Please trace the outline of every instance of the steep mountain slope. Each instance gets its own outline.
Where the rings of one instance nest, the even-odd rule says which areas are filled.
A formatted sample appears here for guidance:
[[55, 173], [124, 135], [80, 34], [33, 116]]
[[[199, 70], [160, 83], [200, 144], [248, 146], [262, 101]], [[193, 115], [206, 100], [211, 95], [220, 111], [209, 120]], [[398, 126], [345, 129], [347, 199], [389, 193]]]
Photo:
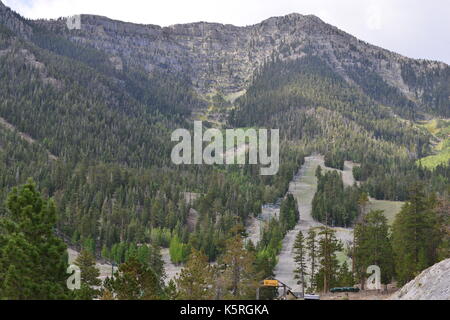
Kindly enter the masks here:
[[325, 23], [315, 16], [305, 16], [298, 14], [292, 14], [282, 17], [273, 17], [253, 26], [241, 27], [203, 22], [165, 27], [150, 25], [140, 25], [111, 20], [105, 17], [86, 15], [81, 15], [81, 30], [68, 30], [64, 19], [53, 21], [38, 21], [32, 22], [55, 32], [76, 43], [87, 44], [104, 52], [119, 70], [124, 64], [138, 67], [151, 73], [157, 70], [167, 70], [171, 72], [187, 74], [198, 91], [203, 94], [218, 91], [226, 95], [239, 93], [248, 88], [255, 72], [268, 61], [273, 59], [294, 60], [309, 55], [318, 57], [349, 84], [360, 88], [368, 95], [380, 102], [388, 105], [399, 106], [446, 116], [450, 116], [450, 70], [448, 65], [438, 62], [410, 59], [364, 42], [332, 26]]
[[[271, 184], [267, 197], [271, 202], [283, 193], [291, 173], [298, 167], [302, 154], [281, 155], [283, 160], [279, 175], [262, 180], [257, 167], [249, 167], [244, 171], [237, 167], [222, 168], [189, 166], [177, 167], [172, 164], [170, 154], [172, 146], [170, 135], [174, 129], [191, 125], [185, 120], [192, 110], [203, 107], [188, 78], [161, 70], [148, 74], [126, 64], [119, 71], [104, 53], [94, 48], [70, 41], [2, 7], [0, 21], [0, 130], [0, 217], [5, 213], [4, 200], [12, 187], [23, 183], [30, 177], [34, 178], [45, 196], [53, 197], [57, 204], [59, 216], [58, 229], [71, 243], [99, 251], [122, 248], [115, 261], [122, 262], [125, 253], [122, 249], [138, 243], [151, 243], [155, 245], [167, 245], [172, 234], [187, 243], [191, 236], [186, 222], [189, 209], [183, 195], [187, 190], [202, 193], [211, 192], [202, 208], [201, 221], [196, 229], [201, 236], [197, 239], [198, 246], [208, 246], [211, 259], [215, 259], [223, 243], [235, 225], [244, 223], [248, 217], [260, 208], [263, 190]], [[213, 206], [222, 217], [212, 219], [208, 210]], [[29, 26], [32, 33], [24, 33], [20, 25]], [[163, 243], [157, 235], [162, 233], [169, 235]], [[57, 160], [49, 159], [49, 151]]]
[[[161, 159], [169, 160], [170, 150], [165, 142], [170, 141], [169, 133], [182, 122], [182, 115], [190, 112], [194, 105], [198, 103], [188, 83], [168, 75], [157, 73], [148, 76], [129, 68], [119, 72], [104, 57], [102, 53], [93, 49], [75, 45], [53, 34], [45, 34], [38, 28], [9, 10], [1, 6], [0, 27], [0, 97], [0, 116], [13, 125], [20, 131], [39, 141], [54, 155], [63, 157], [67, 161], [76, 162], [85, 157], [95, 160], [119, 163], [136, 167], [148, 167], [153, 164], [162, 165]], [[147, 150], [154, 150], [150, 154]]]
[[407, 112], [403, 107], [388, 107], [365, 95], [362, 90], [350, 85], [318, 57], [307, 57], [295, 61], [274, 61], [269, 63], [257, 73], [253, 82], [246, 94], [235, 102], [236, 108], [230, 112], [229, 120], [232, 125], [247, 127], [259, 126], [279, 129], [283, 139], [310, 147], [312, 151], [319, 152], [326, 155], [328, 165], [338, 168], [343, 166], [345, 160], [352, 160], [361, 164], [356, 179], [362, 181], [376, 199], [403, 200], [407, 197], [408, 186], [420, 173], [412, 160], [428, 154], [431, 136], [408, 121], [403, 120], [393, 114], [392, 110], [399, 112]]
[[[112, 20], [105, 17], [88, 15], [81, 15], [81, 30], [68, 30], [65, 19], [51, 20], [26, 21], [0, 3], [0, 16], [6, 26], [25, 37], [36, 39], [43, 30], [50, 30], [62, 38], [98, 49], [107, 56], [105, 60], [118, 70], [122, 70], [127, 66], [137, 68], [148, 73], [162, 71], [187, 75], [198, 92], [204, 94], [218, 91], [226, 96], [231, 95], [242, 94], [251, 83], [255, 72], [267, 62], [273, 59], [294, 60], [308, 55], [318, 57], [347, 82], [353, 86], [359, 87], [368, 95], [382, 104], [450, 117], [450, 69], [448, 65], [438, 62], [410, 59], [364, 42], [322, 21], [318, 17], [293, 14], [282, 17], [273, 17], [253, 26], [241, 27], [203, 22], [172, 26], [163, 28], [155, 25], [141, 25]], [[402, 115], [414, 116], [413, 112], [407, 112]]]
[[10, 30], [27, 38], [31, 37], [32, 31], [31, 26], [19, 15], [6, 6], [0, 1], [0, 18], [1, 24]]

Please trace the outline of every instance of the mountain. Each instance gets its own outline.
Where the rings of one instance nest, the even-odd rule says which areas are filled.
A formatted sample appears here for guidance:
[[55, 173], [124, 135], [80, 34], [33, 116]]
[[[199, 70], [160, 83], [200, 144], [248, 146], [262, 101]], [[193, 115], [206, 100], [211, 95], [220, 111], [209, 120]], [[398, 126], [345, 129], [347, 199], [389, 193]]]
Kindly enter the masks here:
[[0, 1], [0, 20], [3, 26], [4, 26], [16, 33], [28, 38], [32, 33], [32, 27], [28, 25], [28, 24], [20, 15], [16, 13], [6, 6]]
[[[177, 77], [153, 73], [151, 77], [129, 68], [123, 72], [117, 72], [102, 53], [93, 49], [76, 45], [54, 34], [48, 34], [44, 37], [41, 29], [32, 22], [24, 19], [2, 5], [0, 11], [1, 32], [0, 45], [0, 55], [2, 67], [0, 84], [2, 97], [0, 117], [10, 124], [39, 142], [53, 154], [67, 159], [78, 158], [82, 154], [91, 158], [117, 162], [133, 166], [148, 166], [159, 161], [144, 150], [160, 150], [170, 156], [170, 151], [159, 137], [170, 134], [168, 128], [177, 126], [177, 115], [188, 113], [199, 103], [190, 86]], [[76, 144], [79, 148], [73, 149]]]
[[[282, 136], [297, 145], [307, 143], [313, 151], [325, 153], [338, 165], [346, 158], [362, 163], [361, 179], [366, 182], [386, 171], [379, 166], [389, 158], [399, 158], [392, 162], [410, 161], [431, 154], [432, 136], [408, 122], [422, 118], [450, 116], [450, 67], [444, 63], [410, 59], [363, 42], [311, 15], [292, 14], [282, 17], [273, 17], [253, 26], [241, 27], [203, 22], [163, 27], [122, 22], [99, 16], [80, 15], [81, 30], [68, 30], [67, 19], [49, 20], [27, 20], [0, 3], [0, 19], [1, 33], [0, 54], [2, 65], [0, 117], [19, 132], [30, 137], [49, 154], [75, 164], [84, 158], [135, 167], [167, 166], [171, 146], [166, 144], [173, 128], [186, 125], [185, 121], [198, 118], [225, 126], [266, 126], [282, 128]], [[404, 187], [400, 197], [394, 185], [388, 196], [381, 186], [370, 188], [381, 198], [405, 198]], [[150, 155], [146, 150], [159, 150]], [[331, 140], [334, 144], [332, 149], [327, 145]], [[408, 170], [415, 168], [413, 162]]]
[[[296, 14], [272, 18], [252, 26], [240, 27], [203, 22], [165, 27], [127, 23], [90, 15], [81, 15], [81, 30], [68, 30], [65, 19], [51, 20], [27, 20], [0, 3], [0, 203], [5, 199], [10, 189], [33, 177], [44, 195], [55, 199], [58, 213], [58, 230], [71, 245], [84, 247], [120, 263], [142, 243], [166, 247], [170, 245], [185, 259], [188, 247], [203, 250], [212, 262], [225, 251], [226, 241], [234, 237], [237, 229], [259, 214], [264, 203], [275, 203], [285, 196], [294, 173], [298, 171], [308, 154], [324, 154], [326, 166], [342, 169], [346, 160], [358, 163], [353, 171], [362, 191], [379, 200], [408, 200], [410, 186], [420, 181], [428, 192], [444, 193], [450, 182], [450, 168], [445, 161], [432, 170], [417, 165], [417, 160], [432, 153], [437, 138], [416, 120], [449, 116], [450, 68], [443, 63], [410, 59], [365, 43], [325, 23], [316, 17]], [[178, 128], [192, 128], [192, 119], [201, 120], [209, 127], [259, 127], [280, 129], [280, 171], [274, 176], [262, 177], [258, 166], [176, 166], [171, 161], [171, 133]], [[289, 224], [273, 221], [262, 237], [264, 244], [258, 248], [259, 266], [268, 278]], [[296, 211], [283, 205], [283, 218], [296, 217]], [[190, 208], [198, 213], [193, 220]], [[0, 205], [0, 216], [7, 211]], [[196, 197], [194, 202], [185, 199]]]
[[253, 26], [241, 27], [203, 22], [162, 27], [151, 25], [140, 25], [112, 20], [105, 17], [88, 15], [81, 15], [81, 30], [68, 30], [65, 20], [32, 22], [60, 35], [73, 42], [94, 47], [107, 54], [111, 62], [119, 69], [125, 64], [139, 68], [149, 73], [159, 70], [163, 70], [188, 75], [197, 91], [202, 94], [218, 91], [226, 96], [235, 96], [243, 93], [249, 87], [256, 71], [268, 61], [275, 58], [284, 61], [295, 60], [309, 55], [318, 57], [348, 83], [361, 89], [367, 94], [382, 103], [389, 104], [393, 101], [386, 98], [386, 93], [402, 103], [412, 105], [422, 111], [449, 116], [450, 94], [450, 71], [449, 66], [441, 62], [410, 59], [395, 53], [366, 43], [334, 27], [311, 15], [291, 14], [283, 17], [273, 17]]
[[244, 27], [202, 22], [164, 27], [153, 25], [142, 25], [112, 20], [105, 17], [89, 15], [81, 15], [81, 30], [68, 30], [65, 19], [26, 21], [1, 4], [1, 15], [3, 23], [17, 33], [27, 38], [36, 33], [36, 26], [76, 43], [97, 49], [106, 55], [112, 65], [118, 70], [122, 70], [125, 65], [143, 70], [150, 74], [156, 71], [168, 71], [175, 74], [187, 75], [195, 89], [202, 94], [219, 92], [226, 97], [235, 97], [243, 94], [250, 85], [255, 74], [267, 61], [275, 58], [283, 61], [296, 60], [306, 56], [317, 56], [349, 84], [359, 88], [380, 103], [409, 105], [418, 110], [448, 117], [450, 101], [450, 67], [441, 62], [410, 59], [400, 55], [364, 42], [334, 27], [311, 15], [304, 16], [296, 13], [281, 17], [273, 17], [255, 25]]

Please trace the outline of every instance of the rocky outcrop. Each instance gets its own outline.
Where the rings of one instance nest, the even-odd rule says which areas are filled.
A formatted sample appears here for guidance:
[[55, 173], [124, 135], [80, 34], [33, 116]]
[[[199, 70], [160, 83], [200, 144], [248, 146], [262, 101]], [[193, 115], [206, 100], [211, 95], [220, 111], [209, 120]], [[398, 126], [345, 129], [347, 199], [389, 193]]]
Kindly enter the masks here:
[[105, 17], [89, 15], [81, 15], [81, 30], [70, 31], [66, 28], [64, 19], [53, 21], [40, 21], [39, 23], [59, 32], [75, 42], [88, 44], [107, 53], [120, 69], [123, 63], [136, 66], [150, 73], [157, 69], [188, 74], [199, 93], [208, 93], [217, 90], [225, 94], [240, 92], [247, 88], [256, 70], [268, 60], [277, 59], [283, 60], [300, 58], [308, 54], [319, 56], [339, 74], [351, 84], [358, 85], [358, 81], [352, 73], [355, 71], [375, 74], [387, 84], [398, 89], [404, 96], [411, 100], [419, 99], [423, 89], [418, 84], [404, 79], [405, 70], [418, 76], [429, 73], [450, 72], [445, 63], [413, 60], [366, 43], [334, 27], [311, 15], [290, 14], [282, 17], [273, 17], [255, 25], [244, 27], [202, 22], [162, 27], [151, 25], [141, 25], [112, 20]]
[[[119, 71], [124, 70], [125, 66], [131, 66], [150, 73], [159, 70], [188, 75], [196, 90], [202, 94], [220, 92], [227, 96], [234, 96], [248, 88], [256, 71], [267, 61], [275, 59], [285, 60], [302, 58], [306, 55], [318, 56], [349, 83], [367, 90], [384, 85], [394, 88], [402, 96], [413, 103], [432, 105], [437, 102], [441, 105], [447, 101], [450, 107], [450, 69], [448, 65], [438, 62], [409, 59], [400, 55], [366, 43], [311, 15], [294, 14], [270, 18], [258, 24], [244, 27], [202, 22], [161, 27], [154, 25], [143, 25], [112, 20], [103, 16], [81, 15], [81, 30], [69, 30], [66, 24], [66, 19], [26, 21], [31, 24], [46, 28], [61, 35], [74, 42], [88, 45], [96, 48], [107, 54], [114, 68]], [[31, 32], [26, 24], [7, 8], [1, 5], [1, 22], [25, 35]]]
[[450, 259], [447, 259], [422, 272], [419, 276], [410, 282], [390, 298], [392, 300], [450, 300]]

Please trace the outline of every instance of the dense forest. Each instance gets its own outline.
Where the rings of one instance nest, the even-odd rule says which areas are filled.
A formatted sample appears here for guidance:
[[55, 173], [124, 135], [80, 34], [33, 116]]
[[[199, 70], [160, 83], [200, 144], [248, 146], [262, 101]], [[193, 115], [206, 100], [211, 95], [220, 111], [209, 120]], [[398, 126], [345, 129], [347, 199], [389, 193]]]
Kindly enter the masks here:
[[[105, 53], [93, 47], [73, 42], [39, 24], [17, 17], [32, 30], [32, 35], [24, 37], [0, 23], [0, 299], [254, 299], [259, 281], [273, 277], [283, 239], [300, 222], [299, 209], [295, 198], [288, 192], [290, 183], [310, 154], [324, 154], [326, 166], [342, 170], [346, 160], [358, 163], [352, 171], [359, 185], [345, 187], [339, 173], [317, 171], [318, 188], [313, 201], [313, 217], [326, 226], [297, 238], [295, 256], [299, 267], [295, 275], [305, 284], [307, 254], [314, 256], [308, 292], [327, 291], [334, 286], [350, 286], [365, 278], [362, 270], [374, 262], [385, 266], [384, 283], [395, 279], [403, 284], [434, 263], [449, 257], [448, 210], [450, 162], [432, 169], [418, 165], [416, 160], [431, 155], [433, 136], [416, 125], [423, 112], [376, 76], [357, 68], [347, 71], [360, 86], [352, 86], [317, 55], [309, 54], [300, 59], [284, 61], [275, 55], [256, 72], [246, 93], [234, 102], [227, 101], [219, 92], [214, 99], [228, 120], [219, 128], [280, 128], [280, 169], [275, 176], [261, 176], [259, 165], [206, 166], [200, 165], [175, 165], [169, 160], [173, 144], [169, 136], [177, 128], [191, 129], [196, 112], [205, 110], [209, 102], [198, 93], [187, 75], [159, 71], [148, 74], [127, 63], [118, 71]], [[424, 99], [434, 106], [426, 110], [440, 117], [448, 117], [448, 89], [445, 82], [437, 88], [405, 65], [403, 71], [406, 81], [431, 86]], [[369, 196], [381, 200], [407, 201], [391, 230], [378, 212], [366, 213], [361, 208], [361, 199]], [[356, 241], [350, 254], [355, 261], [354, 267], [338, 264], [336, 252], [344, 250], [330, 227], [356, 227]], [[261, 230], [261, 240], [257, 243], [248, 242], [246, 230], [249, 222], [260, 215], [262, 206], [279, 201], [279, 218], [268, 221]], [[83, 271], [82, 287], [72, 292], [66, 289], [67, 246], [81, 252], [75, 263]], [[172, 263], [184, 266], [179, 277], [167, 283], [160, 249], [169, 249]], [[99, 259], [119, 266], [116, 275], [100, 284], [95, 264]], [[268, 289], [260, 293], [263, 299], [276, 298], [276, 290]], [[381, 256], [372, 255], [373, 247], [380, 248]], [[436, 79], [449, 79], [448, 75], [436, 74]], [[420, 237], [411, 239], [412, 231]]]
[[284, 139], [303, 145], [308, 152], [316, 151], [325, 155], [326, 165], [338, 169], [343, 169], [344, 161], [351, 160], [362, 165], [354, 170], [357, 180], [363, 182], [363, 188], [376, 199], [397, 200], [406, 201], [408, 188], [415, 180], [427, 181], [429, 191], [444, 190], [449, 180], [449, 166], [444, 165], [435, 170], [417, 167], [415, 160], [431, 153], [430, 141], [431, 135], [417, 127], [412, 121], [400, 119], [392, 113], [391, 108], [378, 102], [357, 89], [348, 85], [344, 80], [317, 57], [307, 57], [300, 60], [285, 62], [274, 59], [261, 68], [247, 94], [237, 101], [237, 107], [230, 113], [229, 120], [231, 124], [238, 126], [264, 126], [282, 128], [281, 133]]
[[318, 179], [318, 187], [313, 202], [312, 214], [315, 219], [316, 220], [331, 226], [347, 227], [352, 226], [359, 213], [358, 208], [358, 202], [362, 195], [362, 191], [357, 186], [345, 187], [340, 174], [336, 171], [325, 172], [323, 175], [320, 166], [319, 166], [316, 174]]

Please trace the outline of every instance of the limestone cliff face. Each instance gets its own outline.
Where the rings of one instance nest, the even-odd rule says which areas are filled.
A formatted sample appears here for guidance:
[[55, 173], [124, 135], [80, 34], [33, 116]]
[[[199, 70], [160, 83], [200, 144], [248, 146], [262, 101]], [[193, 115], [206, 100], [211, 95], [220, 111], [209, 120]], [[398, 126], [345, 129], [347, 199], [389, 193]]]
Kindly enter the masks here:
[[449, 67], [444, 63], [409, 59], [402, 56], [368, 44], [326, 23], [314, 16], [305, 16], [298, 14], [292, 14], [282, 17], [274, 17], [252, 26], [242, 27], [203, 22], [163, 27], [152, 25], [141, 25], [111, 20], [105, 17], [86, 15], [81, 16], [82, 31], [70, 31], [66, 29], [64, 20], [40, 22], [64, 34], [72, 41], [88, 44], [108, 53], [119, 68], [124, 63], [136, 66], [149, 72], [160, 69], [187, 74], [199, 92], [206, 93], [217, 90], [227, 94], [245, 90], [257, 69], [266, 61], [274, 58], [285, 59], [297, 59], [307, 54], [318, 55], [349, 83], [358, 85], [358, 80], [354, 77], [354, 72], [373, 73], [387, 84], [396, 88], [410, 100], [420, 99], [425, 89], [420, 84], [405, 80], [405, 72], [413, 73], [415, 78], [431, 73], [436, 74], [446, 73], [448, 80]]
[[142, 25], [112, 20], [105, 17], [88, 15], [81, 15], [81, 30], [68, 30], [65, 19], [29, 21], [25, 24], [14, 16], [3, 14], [10, 9], [0, 5], [1, 21], [17, 33], [30, 34], [29, 26], [39, 25], [56, 32], [74, 42], [90, 45], [106, 53], [116, 69], [121, 70], [126, 66], [132, 66], [151, 73], [157, 69], [187, 75], [198, 92], [202, 94], [218, 91], [225, 95], [240, 93], [248, 87], [256, 70], [267, 61], [274, 59], [298, 59], [306, 55], [315, 55], [320, 57], [349, 83], [367, 89], [367, 78], [374, 79], [397, 90], [403, 96], [414, 103], [433, 104], [437, 98], [442, 106], [442, 100], [450, 106], [450, 67], [444, 63], [410, 59], [364, 42], [324, 22], [315, 16], [295, 14], [279, 17], [273, 17], [255, 25], [244, 27], [201, 22], [163, 27], [152, 25]]

